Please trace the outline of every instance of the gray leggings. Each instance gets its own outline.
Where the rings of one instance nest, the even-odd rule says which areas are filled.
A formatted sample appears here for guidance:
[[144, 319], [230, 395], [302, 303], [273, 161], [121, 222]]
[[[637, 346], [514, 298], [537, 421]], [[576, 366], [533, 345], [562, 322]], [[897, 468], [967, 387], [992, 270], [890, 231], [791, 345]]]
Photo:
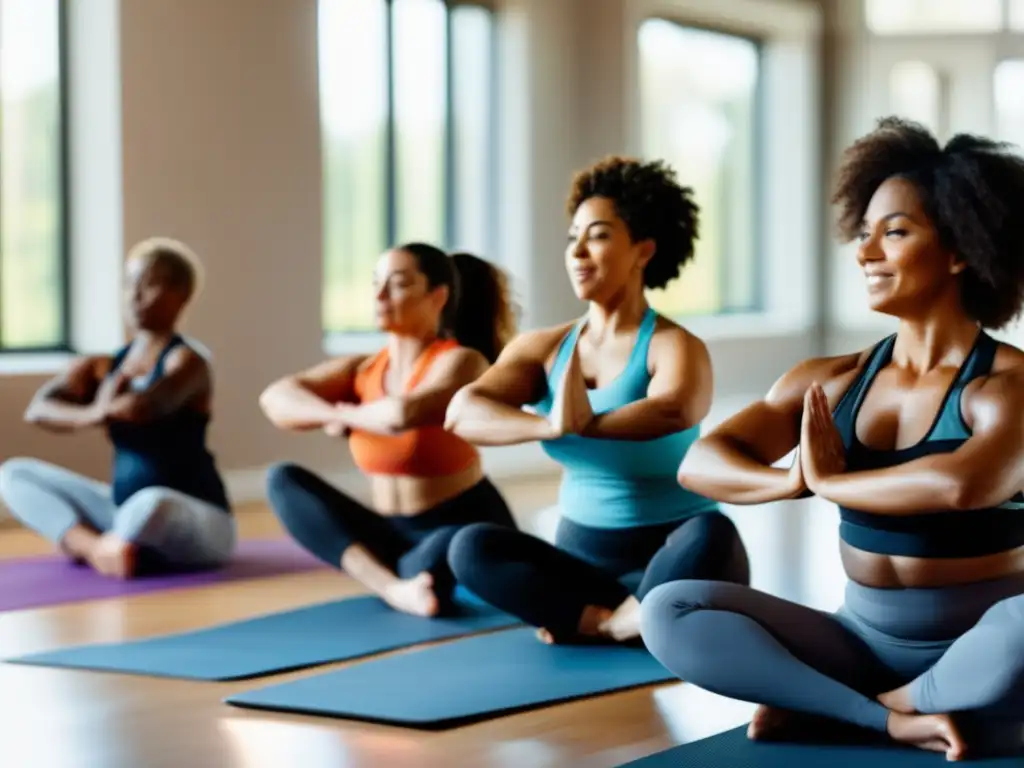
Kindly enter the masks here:
[[13, 458], [0, 465], [0, 495], [13, 516], [26, 526], [58, 546], [69, 530], [80, 523], [102, 532], [110, 532], [147, 550], [161, 565], [184, 567], [210, 567], [223, 564], [231, 557], [236, 541], [235, 521], [227, 511], [169, 488], [152, 487], [136, 492], [119, 507], [114, 504], [109, 485], [52, 464], [31, 458]]
[[708, 581], [677, 581], [658, 586], [647, 595], [641, 607], [642, 638], [654, 656], [676, 676], [712, 692], [736, 699], [827, 717], [885, 733], [888, 710], [876, 700], [877, 695], [909, 683], [913, 707], [922, 714], [970, 711], [999, 720], [1020, 718], [1024, 697], [1024, 575], [966, 585], [931, 589], [875, 589], [848, 582], [844, 605], [832, 615], [736, 584]]

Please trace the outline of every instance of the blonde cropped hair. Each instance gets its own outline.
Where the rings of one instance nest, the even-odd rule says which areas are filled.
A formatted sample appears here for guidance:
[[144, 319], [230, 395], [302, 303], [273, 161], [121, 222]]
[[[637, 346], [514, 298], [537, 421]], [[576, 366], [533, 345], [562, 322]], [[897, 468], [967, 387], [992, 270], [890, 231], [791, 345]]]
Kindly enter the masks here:
[[188, 299], [193, 299], [201, 291], [204, 275], [202, 265], [197, 255], [191, 248], [181, 241], [166, 237], [152, 237], [139, 242], [130, 249], [127, 260], [141, 259], [153, 264], [160, 264], [166, 268], [172, 282], [178, 287], [183, 289]]

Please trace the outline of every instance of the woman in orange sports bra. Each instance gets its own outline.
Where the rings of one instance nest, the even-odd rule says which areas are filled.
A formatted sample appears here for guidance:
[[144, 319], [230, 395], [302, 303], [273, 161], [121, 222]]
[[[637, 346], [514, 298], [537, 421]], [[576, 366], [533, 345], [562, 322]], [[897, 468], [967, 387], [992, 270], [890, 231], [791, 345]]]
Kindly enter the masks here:
[[413, 243], [389, 250], [379, 260], [375, 276], [377, 326], [388, 335], [386, 346], [375, 355], [339, 357], [273, 383], [262, 394], [259, 405], [277, 427], [290, 430], [320, 429], [334, 437], [347, 437], [355, 464], [370, 480], [374, 510], [367, 508], [307, 469], [292, 463], [278, 463], [268, 473], [268, 496], [275, 513], [296, 541], [329, 565], [339, 567], [398, 610], [420, 616], [435, 616], [448, 609], [455, 581], [447, 564], [448, 542], [461, 527], [474, 522], [491, 522], [516, 527], [503, 497], [484, 474], [477, 448], [443, 429], [443, 418], [452, 395], [486, 370], [516, 330], [505, 274], [486, 262], [467, 253], [450, 256], [430, 245]]

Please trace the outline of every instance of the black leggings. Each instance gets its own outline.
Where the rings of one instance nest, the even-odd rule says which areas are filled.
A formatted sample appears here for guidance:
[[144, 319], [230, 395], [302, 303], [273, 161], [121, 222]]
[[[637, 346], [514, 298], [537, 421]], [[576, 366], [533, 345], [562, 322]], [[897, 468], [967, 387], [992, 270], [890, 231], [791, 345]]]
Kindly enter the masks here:
[[449, 563], [457, 581], [491, 604], [533, 626], [546, 628], [559, 642], [577, 637], [579, 621], [587, 604], [615, 609], [633, 593], [640, 600], [658, 584], [683, 579], [713, 579], [749, 584], [749, 563], [744, 545], [731, 519], [717, 511], [666, 524], [622, 529], [596, 529], [561, 519], [555, 545], [519, 531], [486, 524], [471, 525], [456, 534], [449, 549]]
[[273, 510], [285, 528], [298, 543], [327, 564], [340, 569], [342, 553], [358, 542], [386, 567], [402, 578], [410, 578], [424, 571], [433, 575], [435, 593], [443, 605], [450, 598], [455, 582], [447, 562], [448, 547], [453, 537], [464, 525], [485, 521], [499, 529], [514, 530], [515, 524], [510, 511], [499, 491], [487, 478], [461, 494], [430, 509], [412, 516], [383, 516], [349, 497], [311, 471], [289, 462], [272, 466], [268, 474], [268, 496]]

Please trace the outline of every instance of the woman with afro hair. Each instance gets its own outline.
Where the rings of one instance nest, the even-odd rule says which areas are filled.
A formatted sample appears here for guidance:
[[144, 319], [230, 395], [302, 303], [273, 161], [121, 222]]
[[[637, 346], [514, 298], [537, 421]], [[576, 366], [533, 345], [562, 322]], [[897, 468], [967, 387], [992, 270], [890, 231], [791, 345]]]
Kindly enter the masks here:
[[[692, 447], [679, 472], [685, 487], [725, 503], [756, 504], [813, 493], [839, 506], [841, 559], [848, 578], [844, 604], [830, 615], [739, 585], [710, 581], [666, 584], [650, 592], [642, 606], [642, 637], [655, 656], [678, 676], [709, 691], [760, 704], [747, 731], [751, 738], [790, 738], [826, 723], [857, 727], [957, 759], [1020, 717], [1024, 700], [1024, 424], [1024, 352], [988, 335], [1018, 316], [1024, 296], [1024, 159], [1007, 146], [977, 136], [957, 135], [943, 147], [922, 126], [891, 117], [847, 149], [834, 195], [842, 239], [855, 242], [872, 310], [898, 318], [898, 331], [867, 350], [803, 362], [781, 377], [765, 397], [718, 427]], [[796, 459], [789, 470], [772, 465], [796, 447]]]
[[539, 639], [549, 643], [587, 641], [639, 642], [639, 600], [656, 585], [678, 579], [703, 578], [749, 583], [747, 553], [731, 520], [719, 511], [716, 503], [681, 487], [675, 477], [681, 461], [698, 434], [712, 400], [712, 369], [705, 343], [649, 307], [644, 291], [665, 287], [692, 257], [699, 217], [689, 189], [678, 184], [674, 172], [662, 164], [612, 157], [577, 175], [567, 204], [571, 223], [564, 262], [576, 295], [589, 304], [582, 320], [522, 335], [509, 344], [492, 368], [457, 394], [448, 409], [447, 427], [471, 443], [494, 446], [538, 441], [564, 469], [559, 498], [560, 521], [554, 545], [522, 532], [485, 524], [470, 525], [454, 536], [448, 560], [459, 582], [487, 601], [539, 629]]

